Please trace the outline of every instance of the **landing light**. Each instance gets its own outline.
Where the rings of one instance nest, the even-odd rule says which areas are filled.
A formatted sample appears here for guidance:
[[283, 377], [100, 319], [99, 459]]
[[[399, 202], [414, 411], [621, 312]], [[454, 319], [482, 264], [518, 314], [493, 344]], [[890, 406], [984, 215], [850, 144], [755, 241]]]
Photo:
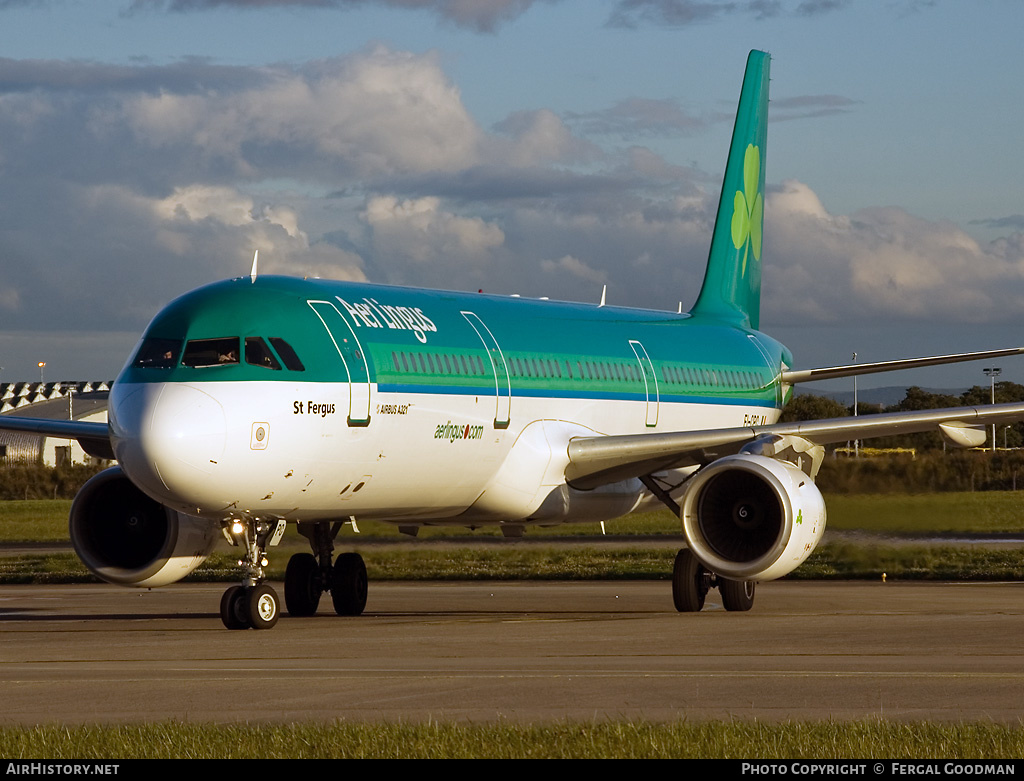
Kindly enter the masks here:
[[239, 521], [235, 521], [232, 526], [232, 533], [236, 535], [242, 534], [244, 530], [244, 525]]

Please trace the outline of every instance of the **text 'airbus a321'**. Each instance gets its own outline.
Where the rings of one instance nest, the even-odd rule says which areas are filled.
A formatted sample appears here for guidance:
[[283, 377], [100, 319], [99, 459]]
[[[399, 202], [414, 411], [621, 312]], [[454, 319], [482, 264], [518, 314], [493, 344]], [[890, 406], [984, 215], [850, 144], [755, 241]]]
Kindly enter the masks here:
[[757, 581], [782, 577], [803, 562], [822, 537], [827, 514], [814, 480], [827, 443], [936, 429], [955, 445], [980, 445], [985, 424], [1024, 420], [1024, 403], [777, 424], [794, 383], [1020, 353], [1016, 349], [794, 371], [789, 350], [759, 330], [769, 55], [755, 50], [748, 58], [704, 283], [694, 307], [685, 314], [354, 283], [266, 276], [252, 275], [205, 286], [178, 298], [157, 314], [109, 394], [109, 424], [0, 417], [0, 427], [78, 439], [88, 452], [118, 461], [84, 485], [71, 509], [70, 532], [75, 550], [91, 571], [111, 583], [148, 587], [175, 583], [199, 565], [222, 534], [244, 550], [242, 583], [226, 590], [220, 608], [228, 628], [271, 628], [279, 617], [278, 595], [265, 581], [266, 552], [294, 522], [313, 550], [293, 556], [286, 569], [285, 602], [290, 615], [313, 615], [325, 591], [340, 615], [360, 615], [367, 600], [367, 571], [358, 553], [333, 554], [335, 536], [348, 519], [388, 521], [413, 534], [421, 525], [499, 526], [512, 538], [529, 526], [606, 520], [661, 503], [679, 514], [687, 546], [677, 555], [671, 588], [678, 611], [700, 611], [709, 588], [717, 587], [728, 610], [749, 610]]

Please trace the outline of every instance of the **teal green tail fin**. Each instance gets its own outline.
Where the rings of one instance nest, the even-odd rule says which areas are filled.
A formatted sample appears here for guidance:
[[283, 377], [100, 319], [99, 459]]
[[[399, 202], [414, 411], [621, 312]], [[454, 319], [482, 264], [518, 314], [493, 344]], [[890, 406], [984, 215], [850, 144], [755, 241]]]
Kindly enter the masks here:
[[765, 162], [770, 57], [766, 52], [753, 51], [749, 54], [741, 92], [704, 282], [691, 314], [709, 317], [757, 329], [759, 325]]

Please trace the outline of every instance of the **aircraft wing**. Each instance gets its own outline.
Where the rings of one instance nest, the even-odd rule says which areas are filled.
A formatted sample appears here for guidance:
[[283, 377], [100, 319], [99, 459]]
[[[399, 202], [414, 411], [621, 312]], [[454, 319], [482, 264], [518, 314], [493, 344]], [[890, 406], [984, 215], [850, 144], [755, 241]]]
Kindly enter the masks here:
[[876, 373], [970, 361], [991, 359], [1018, 355], [1024, 353], [1024, 348], [1008, 348], [1006, 349], [974, 352], [876, 362], [800, 370], [786, 370], [781, 373], [780, 379], [782, 383], [791, 385], [804, 382], [817, 381]]
[[113, 459], [114, 457], [107, 423], [69, 420], [30, 418], [3, 414], [0, 418], [0, 430], [38, 434], [55, 438], [76, 439], [86, 453], [97, 458]]
[[764, 426], [703, 430], [683, 432], [579, 438], [571, 440], [568, 446], [569, 464], [566, 470], [566, 479], [573, 487], [584, 489], [669, 469], [705, 464], [724, 456], [737, 453], [747, 444], [764, 437], [788, 435], [799, 437], [816, 446], [850, 440], [940, 430], [960, 444], [977, 445], [984, 441], [983, 426], [1024, 420], [1024, 402], [995, 405], [887, 413], [776, 424]]

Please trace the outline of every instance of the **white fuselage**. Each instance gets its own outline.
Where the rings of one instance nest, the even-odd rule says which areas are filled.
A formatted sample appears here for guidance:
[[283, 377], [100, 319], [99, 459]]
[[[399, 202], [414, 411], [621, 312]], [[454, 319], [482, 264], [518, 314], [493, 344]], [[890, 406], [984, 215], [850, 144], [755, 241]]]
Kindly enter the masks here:
[[117, 384], [111, 394], [111, 426], [117, 459], [128, 476], [154, 499], [187, 514], [219, 520], [235, 517], [275, 517], [296, 521], [354, 517], [398, 522], [475, 524], [520, 521], [603, 520], [634, 510], [646, 496], [637, 480], [578, 494], [575, 512], [567, 499], [562, 508], [540, 509], [554, 491], [573, 492], [565, 486], [566, 447], [572, 437], [739, 427], [754, 415], [773, 423], [779, 412], [752, 406], [524, 396], [511, 397], [508, 426], [495, 426], [496, 396], [381, 391], [371, 385], [370, 420], [366, 425], [349, 425], [349, 383], [206, 382]]

